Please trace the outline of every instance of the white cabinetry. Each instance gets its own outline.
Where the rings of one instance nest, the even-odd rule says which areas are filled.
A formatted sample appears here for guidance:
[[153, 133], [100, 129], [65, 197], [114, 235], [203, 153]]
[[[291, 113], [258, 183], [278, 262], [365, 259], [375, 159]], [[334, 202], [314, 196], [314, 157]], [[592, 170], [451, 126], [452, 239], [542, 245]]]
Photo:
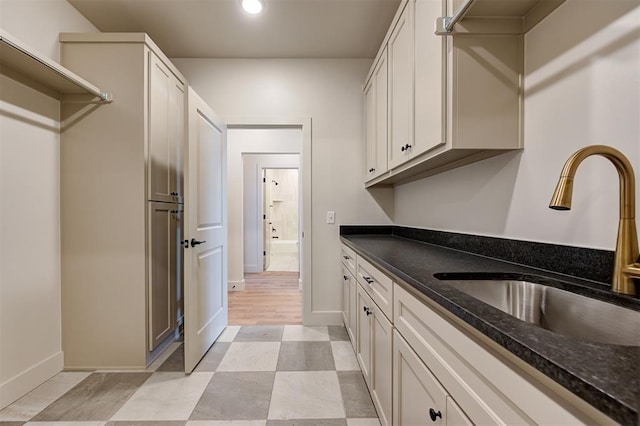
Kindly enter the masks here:
[[60, 34], [62, 64], [113, 91], [114, 102], [99, 108], [87, 104], [62, 103], [63, 122], [61, 140], [62, 291], [63, 345], [66, 368], [144, 368], [160, 350], [159, 346], [178, 326], [182, 277], [181, 215], [182, 205], [182, 152], [184, 141], [184, 89], [186, 80], [146, 34], [92, 33], [90, 34]]
[[[453, 0], [403, 0], [378, 55], [378, 62], [387, 50], [388, 57], [389, 117], [388, 172], [365, 180], [367, 186], [382, 184], [401, 184], [505, 152], [522, 148], [522, 101], [523, 45], [522, 35], [501, 31], [487, 35], [467, 34], [449, 38], [434, 34], [436, 20], [453, 7]], [[368, 75], [369, 81], [373, 78], [375, 66]]]
[[[381, 270], [347, 247], [343, 246], [343, 261], [354, 259], [357, 281], [356, 306], [349, 309], [356, 314], [355, 334], [356, 356], [382, 425], [407, 426], [438, 424], [454, 425], [491, 424], [595, 424], [610, 423], [610, 419], [533, 369], [458, 319], [412, 287], [395, 282]], [[349, 274], [354, 266], [350, 265], [342, 271]]]
[[409, 1], [405, 6], [392, 31], [387, 44], [389, 63], [389, 117], [390, 137], [388, 154], [389, 169], [392, 169], [403, 163], [408, 159], [413, 148], [413, 108], [414, 72], [413, 67], [414, 59], [413, 44], [413, 22], [414, 1]]
[[385, 48], [377, 61], [372, 75], [365, 88], [365, 104], [366, 136], [366, 167], [365, 180], [368, 181], [386, 173], [388, 169], [387, 159], [388, 141], [388, 67], [387, 50]]
[[355, 278], [356, 266], [356, 255], [354, 251], [343, 244], [341, 251], [342, 265], [342, 286], [343, 290], [342, 309], [342, 315], [344, 324], [352, 345], [355, 351], [357, 338], [357, 310], [356, 312], [357, 297], [356, 292], [357, 282]]
[[382, 426], [392, 425], [392, 367], [392, 332], [393, 328], [391, 323], [360, 284], [357, 288], [357, 318], [358, 334], [356, 348], [356, 355], [375, 406]]
[[416, 354], [397, 331], [394, 331], [394, 425], [426, 425], [431, 424], [456, 425], [469, 425], [473, 424]]
[[[504, 358], [496, 356], [493, 349], [489, 349], [472, 335], [397, 284], [394, 290], [394, 324], [399, 334], [411, 347], [398, 345], [401, 357], [408, 359], [412, 357], [408, 351], [414, 351], [414, 366], [418, 358], [440, 385], [451, 401], [442, 408], [442, 401], [438, 402], [438, 410], [442, 411], [443, 417], [451, 413], [455, 403], [461, 412], [452, 416], [463, 415], [475, 424], [572, 424], [597, 423], [602, 421], [601, 417], [590, 417], [594, 414], [584, 414], [569, 404], [553, 390], [544, 386], [527, 372], [521, 370]], [[398, 398], [394, 410], [410, 413], [420, 411], [420, 407], [412, 407]], [[396, 377], [394, 392], [402, 392], [402, 377]], [[400, 361], [396, 359], [396, 369]]]

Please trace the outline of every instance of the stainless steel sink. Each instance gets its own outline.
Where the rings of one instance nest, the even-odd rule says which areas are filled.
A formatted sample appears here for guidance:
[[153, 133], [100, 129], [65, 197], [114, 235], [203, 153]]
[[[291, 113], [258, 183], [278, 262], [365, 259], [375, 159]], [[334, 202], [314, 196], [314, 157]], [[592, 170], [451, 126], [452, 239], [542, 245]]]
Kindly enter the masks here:
[[446, 280], [448, 284], [479, 300], [505, 312], [521, 320], [531, 323], [560, 334], [592, 342], [630, 346], [640, 346], [640, 311], [636, 311], [552, 287], [525, 281], [499, 280]]

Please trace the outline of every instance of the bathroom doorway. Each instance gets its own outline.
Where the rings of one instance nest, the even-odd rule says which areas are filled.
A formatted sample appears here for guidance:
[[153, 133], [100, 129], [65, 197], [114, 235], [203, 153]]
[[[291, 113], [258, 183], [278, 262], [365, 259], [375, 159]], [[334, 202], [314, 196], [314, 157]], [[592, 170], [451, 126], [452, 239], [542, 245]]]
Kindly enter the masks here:
[[263, 252], [263, 272], [299, 272], [299, 176], [297, 168], [262, 168], [262, 192]]

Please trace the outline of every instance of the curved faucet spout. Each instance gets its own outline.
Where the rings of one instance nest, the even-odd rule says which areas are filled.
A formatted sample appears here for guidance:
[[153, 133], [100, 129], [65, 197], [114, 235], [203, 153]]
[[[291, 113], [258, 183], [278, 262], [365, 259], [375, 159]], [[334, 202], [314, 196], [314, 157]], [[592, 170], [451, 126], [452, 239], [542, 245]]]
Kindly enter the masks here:
[[639, 254], [635, 217], [635, 178], [633, 168], [628, 159], [619, 151], [609, 146], [599, 145], [591, 145], [583, 148], [574, 153], [565, 163], [551, 201], [549, 207], [558, 210], [569, 210], [571, 207], [574, 177], [577, 170], [582, 161], [591, 155], [600, 155], [610, 160], [616, 168], [620, 179], [620, 208], [619, 213], [620, 217], [616, 247], [612, 291], [632, 295], [637, 294], [633, 278], [640, 279], [640, 268], [637, 263]]

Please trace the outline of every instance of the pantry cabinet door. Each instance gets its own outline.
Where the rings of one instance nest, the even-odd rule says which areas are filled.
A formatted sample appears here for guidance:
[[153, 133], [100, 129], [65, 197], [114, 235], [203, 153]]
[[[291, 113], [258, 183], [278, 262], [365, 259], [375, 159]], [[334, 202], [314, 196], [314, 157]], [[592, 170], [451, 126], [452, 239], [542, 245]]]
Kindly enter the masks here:
[[189, 374], [228, 324], [227, 275], [226, 142], [226, 126], [213, 112], [210, 108], [190, 87], [188, 93], [188, 158], [186, 166], [187, 176], [185, 183], [185, 243], [189, 245], [185, 250], [185, 371]]

